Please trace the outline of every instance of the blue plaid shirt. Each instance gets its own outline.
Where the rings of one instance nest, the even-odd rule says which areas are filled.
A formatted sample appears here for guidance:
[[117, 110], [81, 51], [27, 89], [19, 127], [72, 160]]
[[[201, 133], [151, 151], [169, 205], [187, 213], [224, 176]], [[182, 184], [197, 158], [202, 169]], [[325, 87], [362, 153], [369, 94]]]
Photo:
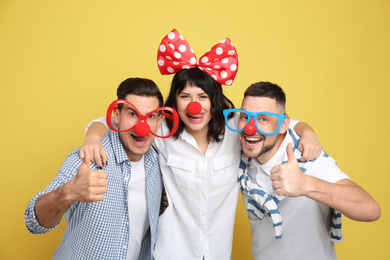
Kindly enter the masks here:
[[[76, 202], [66, 211], [65, 218], [67, 226], [62, 241], [54, 253], [53, 259], [126, 259], [130, 235], [127, 199], [129, 182], [131, 174], [131, 164], [125, 152], [117, 132], [109, 131], [101, 141], [107, 153], [108, 159], [108, 165], [102, 168], [108, 175], [108, 190], [103, 201], [90, 203]], [[141, 259], [151, 259], [156, 239], [156, 231], [161, 201], [162, 187], [162, 179], [156, 151], [151, 147], [145, 154], [145, 164], [148, 211], [150, 227], [143, 241], [141, 249]], [[57, 175], [47, 187], [32, 198], [25, 212], [25, 220], [27, 229], [32, 233], [37, 234], [45, 233], [53, 229], [41, 226], [36, 219], [34, 209], [36, 200], [42, 195], [53, 191], [74, 178], [82, 161], [79, 157], [79, 148], [72, 151], [65, 160]], [[91, 169], [98, 169], [96, 164], [91, 163]]]

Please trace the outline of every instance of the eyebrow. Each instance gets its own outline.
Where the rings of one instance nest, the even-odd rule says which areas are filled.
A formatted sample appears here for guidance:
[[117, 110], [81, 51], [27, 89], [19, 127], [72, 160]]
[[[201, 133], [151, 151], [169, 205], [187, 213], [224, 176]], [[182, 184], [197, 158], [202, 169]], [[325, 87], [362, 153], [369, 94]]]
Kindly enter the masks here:
[[[130, 106], [126, 109], [126, 111], [130, 110], [138, 114], [139, 114], [135, 109]], [[145, 114], [144, 115], [146, 115], [150, 113], [151, 112], [152, 112], [151, 110], [150, 112], [148, 112]], [[153, 112], [155, 113], [158, 113], [158, 111]], [[144, 114], [140, 114], [142, 115]]]
[[[184, 92], [182, 91], [178, 93], [178, 95], [183, 94], [189, 95], [191, 93], [187, 92]], [[196, 94], [199, 95], [209, 95], [205, 92], [201, 92], [203, 93]]]

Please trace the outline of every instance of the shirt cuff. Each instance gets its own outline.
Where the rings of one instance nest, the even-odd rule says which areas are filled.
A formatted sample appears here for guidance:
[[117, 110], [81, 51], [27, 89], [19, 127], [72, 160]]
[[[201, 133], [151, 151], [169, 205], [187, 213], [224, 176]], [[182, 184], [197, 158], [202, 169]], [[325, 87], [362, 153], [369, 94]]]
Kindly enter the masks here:
[[26, 227], [29, 231], [30, 233], [35, 234], [41, 234], [46, 233], [59, 226], [59, 222], [55, 227], [51, 228], [47, 228], [40, 225], [36, 218], [35, 211], [35, 204], [38, 198], [43, 195], [43, 192], [39, 192], [41, 193], [36, 194], [30, 201], [26, 209], [25, 214], [25, 221]]

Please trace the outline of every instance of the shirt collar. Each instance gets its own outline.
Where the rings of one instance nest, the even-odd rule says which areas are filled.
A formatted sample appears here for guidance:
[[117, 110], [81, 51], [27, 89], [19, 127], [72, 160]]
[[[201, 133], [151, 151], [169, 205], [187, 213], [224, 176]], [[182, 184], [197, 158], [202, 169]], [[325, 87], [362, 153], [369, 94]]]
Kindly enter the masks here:
[[250, 164], [250, 168], [260, 167], [263, 171], [269, 175], [271, 175], [270, 172], [272, 168], [276, 165], [282, 164], [283, 162], [287, 160], [287, 156], [286, 149], [288, 143], [293, 142], [291, 136], [288, 131], [287, 131], [284, 139], [282, 143], [279, 148], [271, 159], [265, 163], [264, 164], [260, 164], [256, 159], [252, 159]]
[[110, 129], [108, 131], [111, 141], [117, 165], [118, 164], [120, 164], [126, 161], [129, 161], [129, 159], [125, 151], [122, 143], [120, 139], [119, 132], [114, 131]]
[[[119, 132], [114, 131], [110, 129], [108, 131], [109, 136], [111, 140], [112, 147], [115, 158], [117, 164], [120, 164], [127, 161], [130, 162], [130, 161], [125, 151], [122, 143], [120, 137]], [[158, 157], [157, 153], [152, 146], [151, 146], [143, 156], [146, 158], [144, 158], [145, 162], [154, 164], [158, 165]]]

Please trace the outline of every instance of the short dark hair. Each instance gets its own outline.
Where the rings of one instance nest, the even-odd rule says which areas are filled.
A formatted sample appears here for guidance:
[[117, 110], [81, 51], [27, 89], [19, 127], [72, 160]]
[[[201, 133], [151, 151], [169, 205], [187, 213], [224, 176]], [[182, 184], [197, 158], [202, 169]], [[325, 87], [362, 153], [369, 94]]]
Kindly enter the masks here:
[[[208, 136], [209, 140], [213, 140], [217, 142], [222, 141], [225, 128], [225, 122], [223, 114], [224, 109], [234, 108], [234, 104], [223, 94], [222, 86], [218, 83], [207, 73], [197, 67], [195, 67], [188, 69], [183, 69], [176, 73], [172, 81], [170, 91], [167, 99], [164, 105], [177, 109], [176, 95], [186, 87], [187, 83], [192, 86], [201, 88], [209, 96], [211, 103], [211, 115], [212, 117], [209, 123]], [[177, 139], [185, 127], [181, 119], [180, 121], [178, 129], [173, 137]], [[169, 128], [172, 129], [173, 123], [168, 120], [167, 123]]]
[[285, 93], [281, 87], [276, 84], [270, 82], [266, 82], [260, 81], [249, 86], [245, 92], [244, 93], [244, 98], [247, 96], [262, 97], [266, 97], [270, 98], [275, 99], [277, 104], [281, 106], [285, 113], [286, 96]]
[[163, 103], [163, 97], [158, 87], [155, 83], [155, 82], [149, 79], [136, 77], [134, 78], [129, 78], [125, 80], [121, 83], [120, 84], [117, 90], [117, 95], [118, 99], [122, 99], [125, 100], [128, 94], [132, 94], [140, 96], [153, 97], [157, 97], [159, 102], [159, 107], [162, 107]]

